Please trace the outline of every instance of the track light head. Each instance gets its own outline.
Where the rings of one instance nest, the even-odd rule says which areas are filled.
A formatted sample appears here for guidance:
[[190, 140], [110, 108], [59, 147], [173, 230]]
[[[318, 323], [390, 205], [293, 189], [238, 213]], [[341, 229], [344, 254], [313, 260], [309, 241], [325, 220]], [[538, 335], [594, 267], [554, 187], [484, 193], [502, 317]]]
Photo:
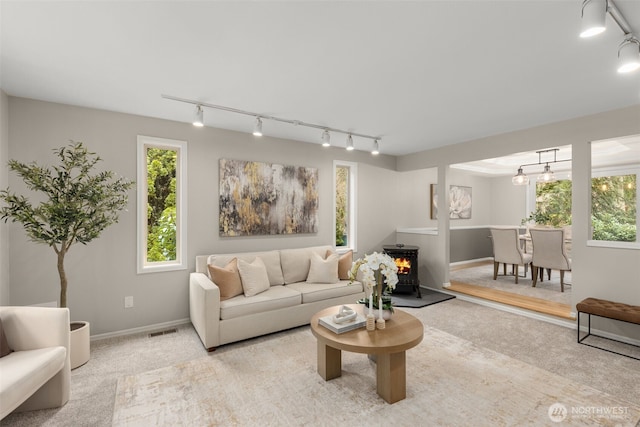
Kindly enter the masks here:
[[330, 141], [330, 135], [329, 131], [325, 129], [322, 135], [322, 146], [325, 147], [329, 147], [331, 146]]
[[640, 68], [640, 41], [632, 35], [628, 34], [624, 41], [620, 45], [618, 49], [618, 73], [626, 73], [634, 71]]
[[605, 20], [608, 6], [607, 4], [607, 0], [584, 0], [582, 6], [582, 20], [580, 37], [585, 38], [591, 37], [606, 31]]
[[517, 172], [517, 173], [512, 179], [512, 184], [515, 185], [528, 185], [529, 183], [529, 178], [525, 173], [524, 175], [523, 169], [524, 168], [520, 167]]
[[371, 152], [372, 155], [378, 155], [379, 153], [379, 144], [378, 139], [375, 139], [373, 143], [373, 148]]
[[253, 133], [254, 136], [262, 136], [262, 120], [259, 118], [261, 117], [256, 117]]
[[354, 150], [353, 140], [351, 134], [349, 134], [347, 138], [346, 146], [346, 150], [350, 151]]
[[203, 127], [203, 110], [201, 105], [196, 105], [196, 110], [194, 114], [194, 118], [192, 124], [197, 127]]

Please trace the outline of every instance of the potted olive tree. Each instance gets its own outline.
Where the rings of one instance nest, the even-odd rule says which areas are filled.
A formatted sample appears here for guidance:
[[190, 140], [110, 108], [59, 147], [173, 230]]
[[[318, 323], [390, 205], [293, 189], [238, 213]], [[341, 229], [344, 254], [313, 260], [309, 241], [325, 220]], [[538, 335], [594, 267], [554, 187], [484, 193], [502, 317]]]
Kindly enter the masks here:
[[[53, 249], [57, 257], [57, 268], [59, 276], [60, 290], [59, 307], [67, 307], [67, 290], [68, 282], [64, 266], [65, 255], [75, 243], [86, 244], [98, 237], [105, 228], [118, 221], [120, 211], [126, 207], [128, 200], [128, 190], [135, 184], [123, 177], [115, 177], [112, 171], [95, 171], [95, 166], [101, 159], [94, 153], [88, 151], [81, 142], [71, 142], [66, 146], [53, 151], [59, 159], [59, 164], [51, 167], [44, 167], [34, 163], [25, 164], [11, 159], [8, 164], [10, 171], [15, 172], [24, 182], [29, 190], [39, 194], [40, 203], [36, 205], [23, 195], [18, 195], [7, 189], [0, 192], [0, 200], [4, 201], [4, 206], [0, 207], [0, 219], [20, 223], [31, 241], [48, 245]], [[71, 322], [71, 365], [73, 369], [87, 362], [89, 358], [89, 322]]]

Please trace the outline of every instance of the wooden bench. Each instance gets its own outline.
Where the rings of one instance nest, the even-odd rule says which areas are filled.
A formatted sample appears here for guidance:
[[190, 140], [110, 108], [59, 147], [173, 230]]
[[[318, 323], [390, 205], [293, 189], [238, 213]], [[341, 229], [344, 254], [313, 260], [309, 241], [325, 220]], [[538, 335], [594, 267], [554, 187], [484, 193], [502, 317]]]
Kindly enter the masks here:
[[[640, 306], [631, 305], [594, 298], [587, 298], [576, 305], [578, 313], [577, 318], [578, 326], [577, 331], [578, 343], [628, 357], [633, 359], [640, 360], [640, 358], [607, 349], [583, 342], [588, 336], [592, 335], [597, 337], [619, 342], [621, 341], [597, 335], [591, 333], [591, 315], [620, 321], [640, 325]], [[580, 338], [580, 313], [588, 314], [588, 329], [587, 333], [584, 337]], [[640, 347], [633, 344], [622, 342], [625, 344], [636, 347]]]

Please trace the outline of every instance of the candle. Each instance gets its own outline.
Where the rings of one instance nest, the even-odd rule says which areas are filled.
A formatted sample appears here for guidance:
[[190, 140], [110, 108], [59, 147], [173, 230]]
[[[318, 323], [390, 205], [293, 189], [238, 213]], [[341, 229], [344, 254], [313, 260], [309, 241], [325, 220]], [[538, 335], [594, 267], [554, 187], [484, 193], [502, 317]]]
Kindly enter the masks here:
[[373, 292], [372, 292], [369, 299], [369, 314], [373, 314], [372, 299], [373, 301]]
[[383, 319], [383, 308], [382, 299], [380, 296], [379, 301], [379, 318]]

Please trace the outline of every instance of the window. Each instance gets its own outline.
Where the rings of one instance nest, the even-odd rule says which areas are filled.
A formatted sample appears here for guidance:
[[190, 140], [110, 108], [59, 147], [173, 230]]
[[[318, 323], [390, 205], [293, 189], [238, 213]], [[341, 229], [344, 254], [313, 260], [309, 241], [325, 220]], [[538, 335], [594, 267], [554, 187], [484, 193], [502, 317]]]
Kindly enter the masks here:
[[[591, 206], [591, 213], [590, 244], [597, 242], [607, 242], [605, 246], [622, 247], [636, 247], [639, 241], [637, 230], [640, 225], [638, 191], [638, 176], [640, 172], [640, 158], [634, 152], [633, 147], [640, 146], [637, 136], [615, 140], [600, 141], [592, 143]], [[598, 167], [598, 157], [612, 156], [612, 153], [617, 153], [618, 158], [622, 158], [627, 164], [612, 166], [606, 166]]]
[[138, 237], [137, 241], [138, 263], [138, 273], [186, 269], [186, 159], [187, 151], [186, 142], [143, 136], [138, 136], [138, 171], [137, 175], [138, 195]]
[[334, 163], [334, 187], [335, 191], [334, 204], [335, 243], [336, 249], [351, 249], [356, 250], [356, 183], [357, 167], [356, 163], [336, 161]]

